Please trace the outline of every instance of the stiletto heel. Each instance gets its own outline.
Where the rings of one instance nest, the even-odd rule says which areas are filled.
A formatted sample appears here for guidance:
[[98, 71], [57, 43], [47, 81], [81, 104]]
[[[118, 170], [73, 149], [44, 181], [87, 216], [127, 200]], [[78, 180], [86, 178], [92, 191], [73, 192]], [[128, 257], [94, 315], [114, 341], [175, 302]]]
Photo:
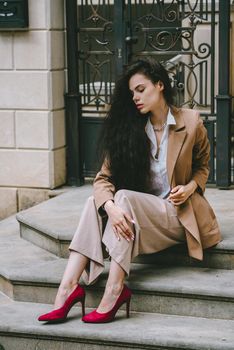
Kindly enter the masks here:
[[118, 310], [125, 302], [126, 304], [126, 314], [127, 318], [129, 317], [130, 313], [130, 302], [132, 293], [130, 289], [125, 285], [124, 285], [123, 289], [114, 306], [109, 312], [105, 313], [100, 313], [95, 310], [88, 314], [81, 318], [83, 319], [81, 320], [87, 323], [105, 323], [113, 321]]
[[42, 315], [38, 317], [38, 321], [39, 321], [60, 322], [65, 320], [66, 319], [69, 312], [73, 305], [79, 302], [81, 302], [82, 306], [82, 316], [86, 315], [85, 314], [85, 293], [84, 289], [80, 286], [78, 285], [75, 290], [71, 293], [64, 303], [64, 305], [60, 308], [52, 311], [48, 313]]
[[85, 315], [85, 294], [82, 300], [81, 299], [82, 311], [82, 317], [86, 316]]
[[129, 298], [126, 302], [126, 317], [129, 318], [130, 316], [130, 304], [131, 298]]

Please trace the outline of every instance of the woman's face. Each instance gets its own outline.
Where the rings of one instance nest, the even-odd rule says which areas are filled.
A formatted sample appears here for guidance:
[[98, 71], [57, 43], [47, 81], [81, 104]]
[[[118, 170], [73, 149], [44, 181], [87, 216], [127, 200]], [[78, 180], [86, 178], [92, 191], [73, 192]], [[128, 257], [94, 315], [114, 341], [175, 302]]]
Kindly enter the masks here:
[[143, 74], [137, 73], [130, 78], [129, 83], [129, 88], [132, 93], [134, 103], [135, 103], [138, 110], [143, 114], [147, 113], [156, 109], [163, 103], [165, 102], [162, 91], [163, 91], [164, 87], [162, 82], [152, 83], [152, 81]]

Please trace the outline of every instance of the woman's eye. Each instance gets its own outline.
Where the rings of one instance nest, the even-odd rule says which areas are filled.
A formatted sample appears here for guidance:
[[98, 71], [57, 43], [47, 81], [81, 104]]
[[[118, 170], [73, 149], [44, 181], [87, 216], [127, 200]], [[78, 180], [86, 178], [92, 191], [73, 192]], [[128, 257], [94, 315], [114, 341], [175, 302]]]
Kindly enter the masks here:
[[139, 90], [137, 90], [141, 93], [145, 90], [143, 89]]

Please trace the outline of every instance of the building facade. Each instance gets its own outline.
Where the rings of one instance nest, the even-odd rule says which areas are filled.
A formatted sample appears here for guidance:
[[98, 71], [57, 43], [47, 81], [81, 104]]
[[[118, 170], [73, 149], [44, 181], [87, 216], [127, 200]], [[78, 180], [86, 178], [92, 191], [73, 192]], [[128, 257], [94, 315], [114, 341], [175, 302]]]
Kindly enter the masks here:
[[64, 184], [66, 180], [65, 149], [65, 129], [64, 96], [66, 90], [65, 75], [65, 45], [64, 22], [64, 0], [29, 0], [29, 29], [20, 31], [0, 31], [0, 219], [37, 202], [48, 198], [48, 191]]
[[[66, 9], [75, 1], [53, 0], [28, 0], [29, 12], [29, 27], [25, 30], [0, 30], [0, 37], [0, 219], [48, 198], [50, 191], [67, 183], [67, 170], [69, 165], [66, 159], [66, 148], [73, 136], [72, 131], [72, 125], [67, 126], [67, 135], [65, 129], [65, 95], [70, 93], [70, 97], [74, 96], [74, 92], [69, 90], [69, 82], [72, 78], [72, 70], [67, 84], [67, 57], [76, 57], [72, 42], [66, 45], [66, 19]], [[87, 118], [87, 123], [82, 130], [86, 133], [86, 139], [90, 141], [87, 135], [95, 135], [96, 129], [89, 128], [91, 118]], [[98, 18], [97, 2], [93, 1], [94, 6], [88, 1], [93, 20]], [[233, 63], [229, 66], [230, 76], [230, 94], [234, 95]], [[79, 88], [77, 92], [81, 97], [80, 103], [85, 100], [84, 91], [87, 82], [82, 83], [78, 82]], [[196, 38], [203, 40], [207, 33], [206, 24], [200, 27], [200, 33]], [[234, 57], [234, 26], [231, 26], [231, 57]], [[217, 63], [215, 67], [216, 77], [221, 68]], [[105, 103], [97, 108], [98, 114], [102, 108], [105, 113]], [[78, 70], [82, 69], [81, 60], [77, 60]], [[99, 77], [92, 86], [98, 89]], [[231, 7], [231, 21], [234, 21], [234, 11]], [[217, 78], [214, 82], [217, 95], [218, 93]], [[218, 45], [216, 41], [215, 54], [218, 57]], [[77, 22], [77, 26], [73, 26], [74, 34], [79, 26]], [[195, 83], [192, 79], [190, 85], [191, 90]], [[88, 107], [84, 104], [84, 110], [87, 114]], [[187, 21], [183, 19], [183, 27], [187, 25]], [[84, 169], [86, 176], [92, 173]], [[79, 158], [79, 154], [75, 153], [74, 159]], [[97, 114], [95, 115], [96, 121], [100, 124]], [[206, 112], [206, 108], [200, 107], [201, 111]], [[116, 3], [108, 1], [108, 4], [116, 5]], [[184, 61], [184, 65], [189, 66], [189, 62]], [[83, 149], [89, 147], [85, 142]], [[72, 114], [74, 110], [72, 108], [68, 114]], [[210, 80], [210, 72], [208, 68], [208, 77]], [[216, 18], [218, 22], [218, 13], [215, 13]], [[76, 5], [81, 6], [79, 0]], [[168, 5], [172, 1], [165, 1]], [[92, 109], [98, 107], [93, 104]], [[194, 3], [191, 1], [184, 1], [188, 3]], [[209, 6], [212, 1], [207, 1]], [[79, 15], [75, 20], [79, 21]], [[216, 128], [215, 123], [212, 128]]]

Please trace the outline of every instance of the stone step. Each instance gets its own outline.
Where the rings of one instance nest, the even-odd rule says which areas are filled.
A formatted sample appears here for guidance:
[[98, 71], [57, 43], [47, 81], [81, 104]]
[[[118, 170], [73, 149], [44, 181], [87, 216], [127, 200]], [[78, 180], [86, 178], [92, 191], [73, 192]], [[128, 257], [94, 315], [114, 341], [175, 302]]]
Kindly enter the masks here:
[[19, 231], [19, 224], [14, 215], [0, 222], [0, 290], [12, 298], [14, 294], [14, 290], [12, 284], [10, 280], [12, 273], [19, 275], [24, 271], [33, 266], [35, 267], [39, 263], [57, 261], [60, 259], [58, 257], [20, 238]]
[[[206, 268], [176, 267], [156, 267], [151, 265], [137, 264], [132, 264], [132, 272], [127, 283], [134, 293], [134, 301], [132, 304], [132, 310], [140, 312], [151, 312], [202, 317], [226, 319], [234, 319], [234, 270], [218, 270]], [[13, 298], [20, 301], [29, 301], [41, 303], [53, 303], [59, 283], [61, 279], [66, 263], [65, 258], [58, 261], [54, 261], [42, 264], [33, 269], [22, 270], [20, 275], [14, 273], [9, 277], [8, 282], [12, 286]], [[87, 307], [97, 307], [103, 293], [107, 275], [107, 268], [98, 283], [93, 286], [85, 286], [87, 294], [86, 303]]]
[[[92, 350], [140, 349], [169, 350], [233, 350], [234, 338], [234, 321], [180, 316], [145, 313], [139, 313], [131, 312], [129, 319], [125, 318], [125, 311], [118, 312], [114, 322], [107, 324], [86, 324], [81, 321], [81, 312], [80, 308], [72, 308], [65, 323], [55, 324], [42, 324], [37, 321], [37, 316], [47, 311], [48, 305], [32, 303], [14, 302], [8, 302], [5, 304], [1, 304], [0, 327], [0, 348], [6, 350], [11, 350], [15, 349], [20, 350], [31, 349], [56, 350], [60, 349], [67, 350], [77, 350], [81, 349]], [[87, 309], [86, 312], [92, 311]]]
[[[214, 269], [206, 268], [173, 266], [169, 267], [149, 264], [132, 264], [130, 277], [127, 282], [135, 296], [132, 305], [132, 310], [140, 312], [152, 312], [172, 314], [230, 319], [234, 318], [234, 270]], [[53, 303], [57, 289], [62, 277], [66, 264], [67, 259], [59, 258], [20, 238], [17, 233], [17, 223], [13, 218], [4, 225], [7, 232], [2, 232], [0, 227], [0, 290], [14, 300], [43, 303]], [[87, 292], [86, 306], [91, 307], [96, 307], [101, 299], [107, 276], [109, 262], [106, 262], [106, 268], [97, 284], [93, 286], [85, 287]]]
[[60, 257], [68, 257], [68, 247], [71, 240], [77, 227], [85, 201], [92, 192], [92, 185], [86, 185], [81, 187], [60, 195], [24, 211], [19, 212], [16, 216], [17, 219], [20, 223], [20, 233], [21, 237], [42, 248]]
[[[88, 196], [92, 194], [92, 185], [86, 185], [47, 201], [17, 214], [17, 218], [20, 223], [20, 227], [21, 237], [46, 250], [60, 257], [66, 258], [68, 255], [68, 247], [77, 227], [84, 204]], [[233, 195], [233, 191], [220, 191], [216, 189], [207, 189], [207, 197], [211, 204], [214, 208], [219, 221], [223, 237], [223, 241], [214, 248], [205, 250], [203, 263], [193, 259], [189, 258], [187, 254], [187, 248], [183, 245], [170, 248], [162, 252], [141, 257], [137, 257], [135, 261], [139, 263], [148, 263], [174, 265], [185, 265], [203, 267], [209, 267], [229, 269], [234, 269], [234, 244], [233, 225], [234, 221], [233, 216], [234, 206]]]

